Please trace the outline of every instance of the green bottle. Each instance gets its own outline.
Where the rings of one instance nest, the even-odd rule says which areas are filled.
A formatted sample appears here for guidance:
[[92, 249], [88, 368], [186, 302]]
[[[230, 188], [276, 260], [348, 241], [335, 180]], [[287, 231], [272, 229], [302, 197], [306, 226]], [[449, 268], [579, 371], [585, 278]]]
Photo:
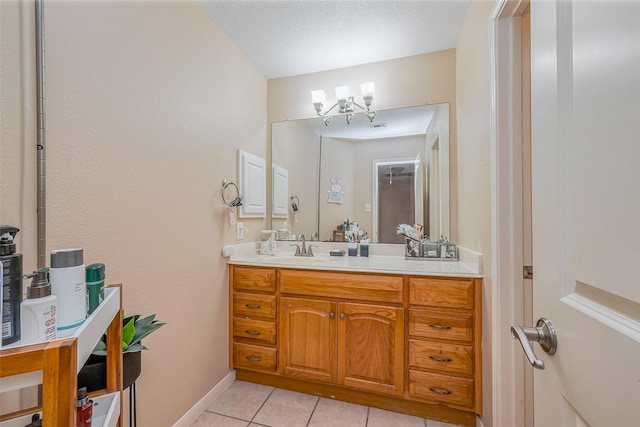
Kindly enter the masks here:
[[104, 289], [105, 269], [105, 265], [101, 263], [96, 263], [86, 266], [86, 277], [87, 299], [88, 315], [92, 314], [98, 306], [104, 299]]

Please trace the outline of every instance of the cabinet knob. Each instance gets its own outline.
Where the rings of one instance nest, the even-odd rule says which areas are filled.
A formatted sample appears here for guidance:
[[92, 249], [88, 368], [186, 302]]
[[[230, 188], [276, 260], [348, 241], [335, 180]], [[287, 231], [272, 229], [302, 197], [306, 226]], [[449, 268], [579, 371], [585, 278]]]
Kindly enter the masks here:
[[335, 316], [335, 314], [332, 310], [329, 314], [330, 319], [331, 318], [334, 318]]
[[340, 319], [344, 319], [345, 318], [345, 314], [344, 313], [340, 313]]

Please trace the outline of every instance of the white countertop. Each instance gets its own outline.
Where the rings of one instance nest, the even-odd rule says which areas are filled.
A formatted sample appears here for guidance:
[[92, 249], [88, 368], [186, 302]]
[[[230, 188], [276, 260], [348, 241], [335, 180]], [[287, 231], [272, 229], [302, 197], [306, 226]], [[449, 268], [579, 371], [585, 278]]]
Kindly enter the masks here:
[[[328, 249], [324, 252], [322, 244], [317, 253], [314, 247], [314, 257], [295, 256], [293, 252], [280, 252], [276, 255], [262, 255], [257, 253], [251, 244], [234, 246], [234, 254], [229, 258], [228, 264], [291, 268], [359, 272], [375, 272], [393, 274], [401, 274], [466, 277], [478, 278], [482, 277], [481, 268], [481, 255], [471, 251], [460, 248], [461, 261], [443, 261], [427, 259], [406, 259], [401, 255], [372, 255], [368, 257], [352, 256], [329, 256]], [[337, 246], [332, 243], [331, 248]]]

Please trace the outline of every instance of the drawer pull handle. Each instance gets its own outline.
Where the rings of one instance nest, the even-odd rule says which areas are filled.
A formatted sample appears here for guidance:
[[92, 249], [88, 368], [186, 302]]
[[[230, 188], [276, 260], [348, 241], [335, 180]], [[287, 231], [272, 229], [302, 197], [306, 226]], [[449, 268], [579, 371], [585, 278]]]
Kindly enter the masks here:
[[429, 322], [428, 326], [435, 329], [443, 330], [447, 330], [451, 329], [451, 326], [447, 325], [438, 325], [430, 323]]
[[437, 362], [448, 363], [446, 362], [450, 362], [453, 360], [450, 358], [440, 358], [436, 356], [430, 355], [429, 354], [429, 358]]
[[260, 309], [261, 307], [260, 305], [246, 304], [245, 303], [245, 307], [246, 307], [250, 309]]
[[261, 357], [247, 356], [249, 355], [245, 356], [248, 361], [253, 362], [259, 362], [263, 359]]
[[262, 332], [258, 331], [245, 330], [245, 333], [249, 335], [253, 335], [256, 336], [262, 334], [260, 333]]
[[452, 394], [452, 391], [450, 390], [444, 390], [435, 388], [430, 386], [429, 389], [431, 391], [434, 393], [441, 395], [448, 395]]

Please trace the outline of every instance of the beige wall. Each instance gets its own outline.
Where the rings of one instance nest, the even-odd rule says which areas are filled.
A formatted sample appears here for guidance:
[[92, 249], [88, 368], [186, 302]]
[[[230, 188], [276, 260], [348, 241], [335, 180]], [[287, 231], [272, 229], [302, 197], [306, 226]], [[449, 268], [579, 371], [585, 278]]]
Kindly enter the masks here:
[[[315, 111], [311, 101], [310, 90], [323, 89], [327, 94], [327, 99], [333, 99], [334, 87], [347, 84], [358, 99], [360, 83], [373, 80], [376, 85], [376, 93], [373, 103], [373, 109], [385, 109], [447, 102], [450, 106], [451, 154], [451, 235], [453, 241], [457, 240], [456, 230], [457, 226], [456, 159], [456, 83], [455, 79], [456, 63], [456, 52], [454, 48], [442, 51], [340, 69], [268, 80], [268, 99], [267, 120], [268, 124], [280, 121], [315, 117]], [[268, 150], [270, 150], [271, 140], [270, 129], [268, 129]]]
[[[237, 148], [265, 157], [267, 81], [193, 2], [171, 1], [145, 2], [49, 2], [45, 3], [47, 119], [47, 185], [48, 249], [83, 246], [86, 262], [105, 262], [108, 283], [123, 282], [125, 313], [155, 314], [168, 325], [143, 341], [151, 350], [143, 353], [143, 371], [138, 383], [138, 418], [142, 426], [166, 426], [174, 423], [228, 373], [228, 298], [226, 264], [220, 253], [223, 244], [235, 241], [235, 232], [228, 227], [220, 196], [222, 178], [236, 179]], [[35, 98], [33, 2], [1, 2], [0, 7], [2, 23], [0, 99], [1, 125], [0, 222], [17, 225], [22, 231], [18, 245], [25, 258], [26, 271], [36, 266], [35, 231]], [[248, 230], [247, 240], [256, 240], [265, 220], [245, 220]]]
[[458, 41], [456, 70], [458, 131], [457, 145], [458, 185], [458, 228], [460, 245], [483, 253], [484, 288], [483, 295], [483, 422], [486, 427], [492, 426], [491, 341], [491, 218], [490, 147], [490, 131], [489, 127], [490, 107], [490, 61], [488, 26], [488, 17], [494, 2], [489, 1], [475, 0], [471, 5]]

